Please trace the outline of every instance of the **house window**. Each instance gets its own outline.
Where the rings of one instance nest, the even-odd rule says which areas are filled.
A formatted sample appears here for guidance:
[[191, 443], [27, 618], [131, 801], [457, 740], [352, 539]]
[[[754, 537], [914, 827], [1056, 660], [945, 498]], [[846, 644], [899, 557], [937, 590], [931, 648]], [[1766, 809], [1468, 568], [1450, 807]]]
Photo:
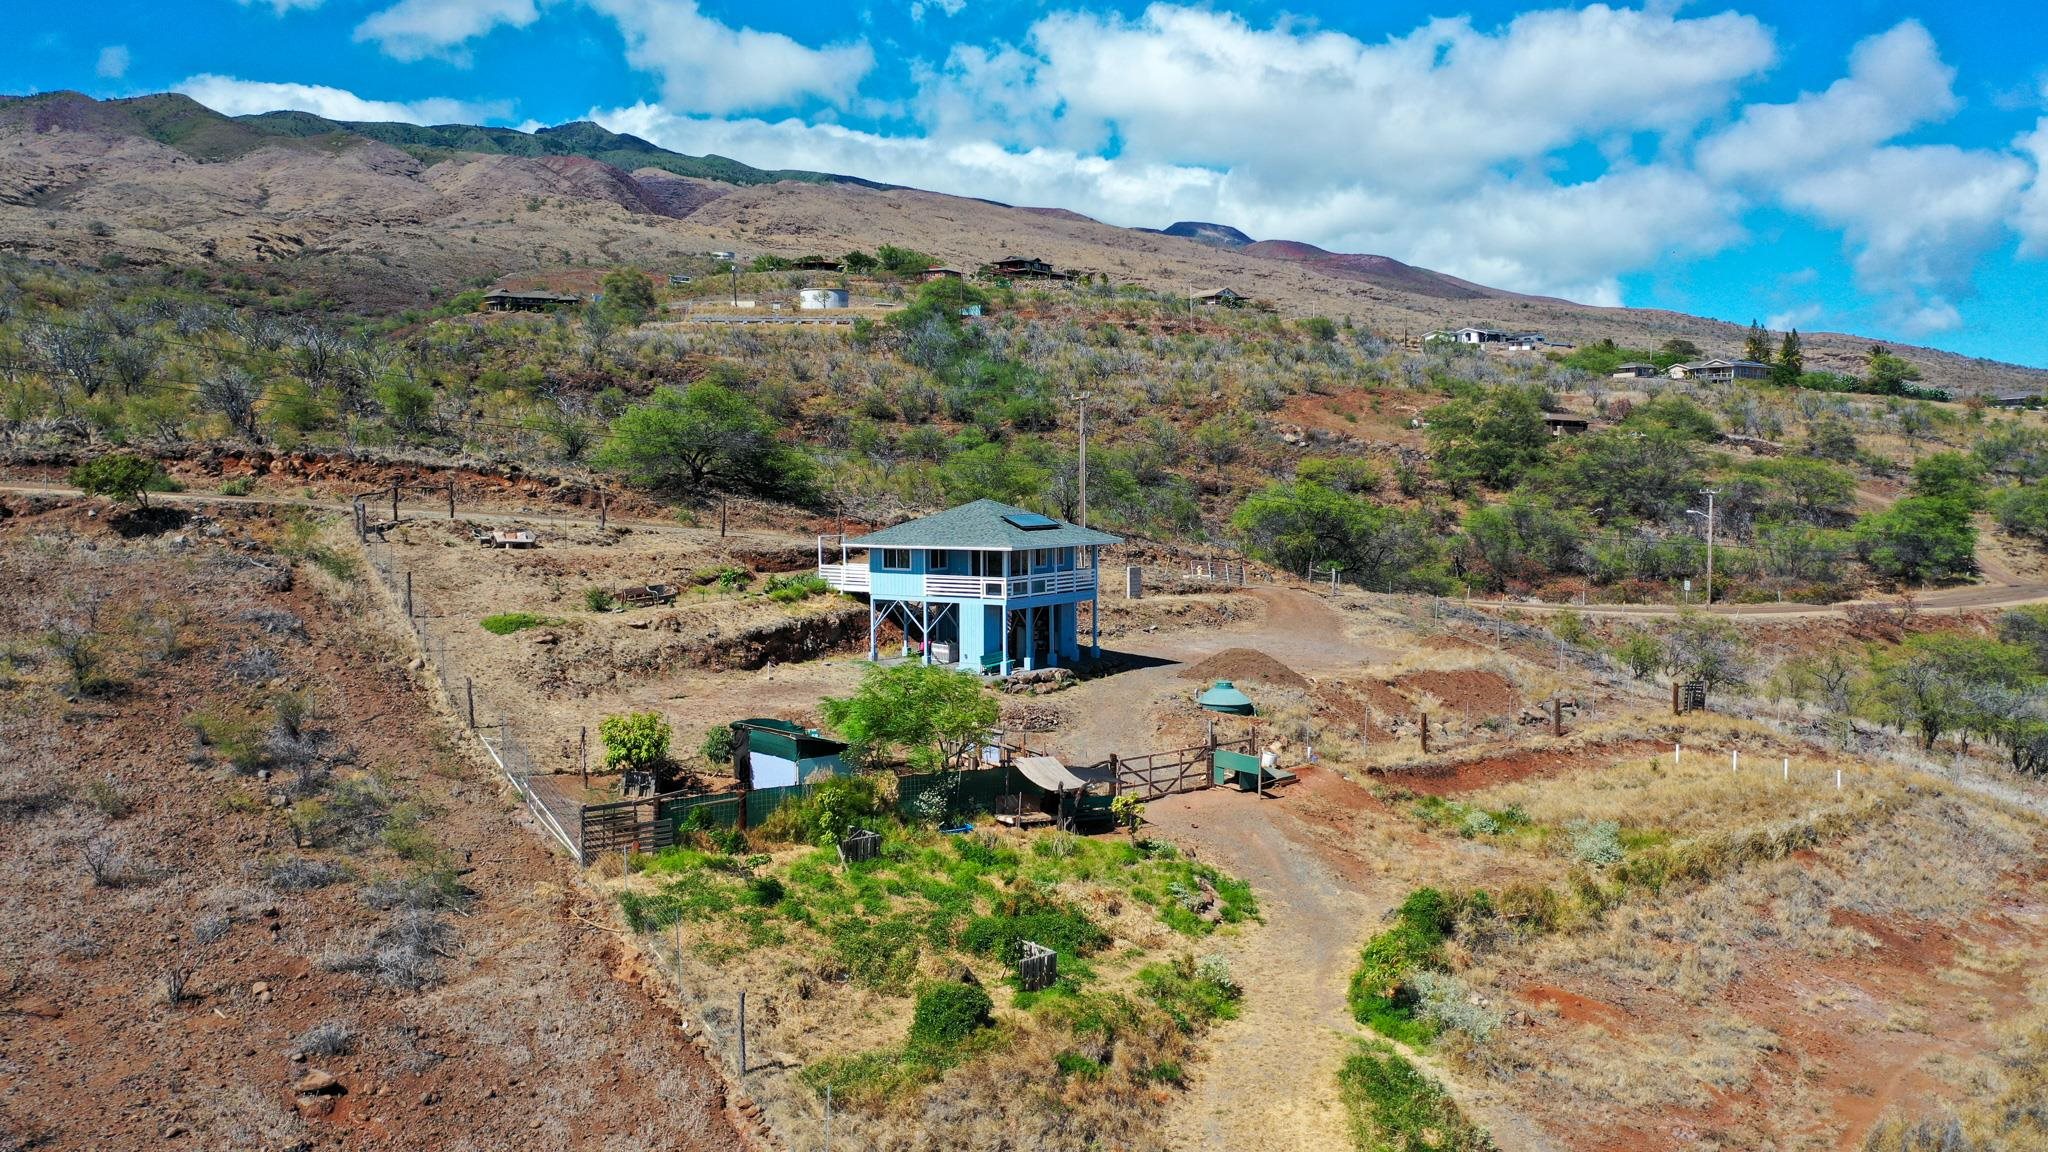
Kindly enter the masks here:
[[1035, 549], [1033, 553], [1033, 568], [1043, 569], [1050, 565], [1053, 552], [1049, 549]]
[[949, 565], [949, 554], [947, 550], [937, 549], [928, 551], [927, 572], [941, 572], [947, 569]]
[[911, 567], [910, 551], [906, 549], [883, 549], [882, 554], [881, 568], [887, 571], [909, 571]]

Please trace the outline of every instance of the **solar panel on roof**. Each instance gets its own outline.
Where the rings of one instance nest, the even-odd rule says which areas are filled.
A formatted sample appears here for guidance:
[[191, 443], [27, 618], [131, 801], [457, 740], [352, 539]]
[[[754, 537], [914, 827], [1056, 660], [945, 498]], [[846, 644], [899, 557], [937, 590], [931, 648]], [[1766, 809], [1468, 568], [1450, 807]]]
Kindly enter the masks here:
[[1059, 527], [1059, 522], [1043, 515], [1032, 513], [1012, 513], [1003, 515], [1004, 520], [1013, 526], [1026, 531], [1040, 531]]

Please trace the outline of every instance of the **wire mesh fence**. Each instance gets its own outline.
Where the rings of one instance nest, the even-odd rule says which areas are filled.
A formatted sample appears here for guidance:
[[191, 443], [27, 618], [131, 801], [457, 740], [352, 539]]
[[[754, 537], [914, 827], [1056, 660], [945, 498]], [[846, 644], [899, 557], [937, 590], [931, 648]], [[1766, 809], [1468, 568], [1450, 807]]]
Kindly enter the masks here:
[[563, 819], [530, 784], [540, 771], [519, 725], [492, 701], [476, 692], [472, 675], [451, 650], [447, 638], [431, 625], [439, 617], [421, 588], [417, 586], [390, 543], [372, 537], [362, 542], [369, 567], [394, 601], [413, 636], [425, 666], [437, 684], [444, 703], [472, 734], [506, 779], [515, 787], [541, 827], [578, 861], [582, 859], [577, 822]]

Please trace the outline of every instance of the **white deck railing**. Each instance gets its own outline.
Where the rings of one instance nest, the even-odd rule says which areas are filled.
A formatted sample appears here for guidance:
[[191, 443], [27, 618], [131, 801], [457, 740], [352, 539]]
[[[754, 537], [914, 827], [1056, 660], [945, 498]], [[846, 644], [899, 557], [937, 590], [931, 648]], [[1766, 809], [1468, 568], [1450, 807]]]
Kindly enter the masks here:
[[[906, 599], [938, 598], [996, 600], [1019, 599], [1040, 595], [1081, 593], [1093, 595], [1097, 588], [1097, 571], [1082, 567], [1075, 570], [1014, 577], [982, 577], [938, 574], [922, 576], [890, 573], [892, 585], [901, 590], [900, 597]], [[828, 585], [838, 591], [865, 594], [872, 592], [872, 575], [864, 563], [850, 562], [837, 564], [821, 563], [817, 571]]]

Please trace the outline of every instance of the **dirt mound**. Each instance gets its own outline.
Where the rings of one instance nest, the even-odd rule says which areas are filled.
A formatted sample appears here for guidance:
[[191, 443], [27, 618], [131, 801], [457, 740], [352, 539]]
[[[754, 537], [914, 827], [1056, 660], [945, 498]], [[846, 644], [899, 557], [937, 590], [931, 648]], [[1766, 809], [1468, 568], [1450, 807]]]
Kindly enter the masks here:
[[1231, 647], [1181, 671], [1181, 678], [1205, 682], [1220, 680], [1304, 689], [1309, 688], [1309, 681], [1276, 659], [1258, 650]]
[[1464, 669], [1455, 671], [1426, 671], [1411, 673], [1398, 679], [1395, 685], [1410, 696], [1424, 692], [1441, 702], [1442, 708], [1472, 716], [1510, 715], [1521, 707], [1520, 693], [1506, 678], [1496, 673], [1479, 669]]

